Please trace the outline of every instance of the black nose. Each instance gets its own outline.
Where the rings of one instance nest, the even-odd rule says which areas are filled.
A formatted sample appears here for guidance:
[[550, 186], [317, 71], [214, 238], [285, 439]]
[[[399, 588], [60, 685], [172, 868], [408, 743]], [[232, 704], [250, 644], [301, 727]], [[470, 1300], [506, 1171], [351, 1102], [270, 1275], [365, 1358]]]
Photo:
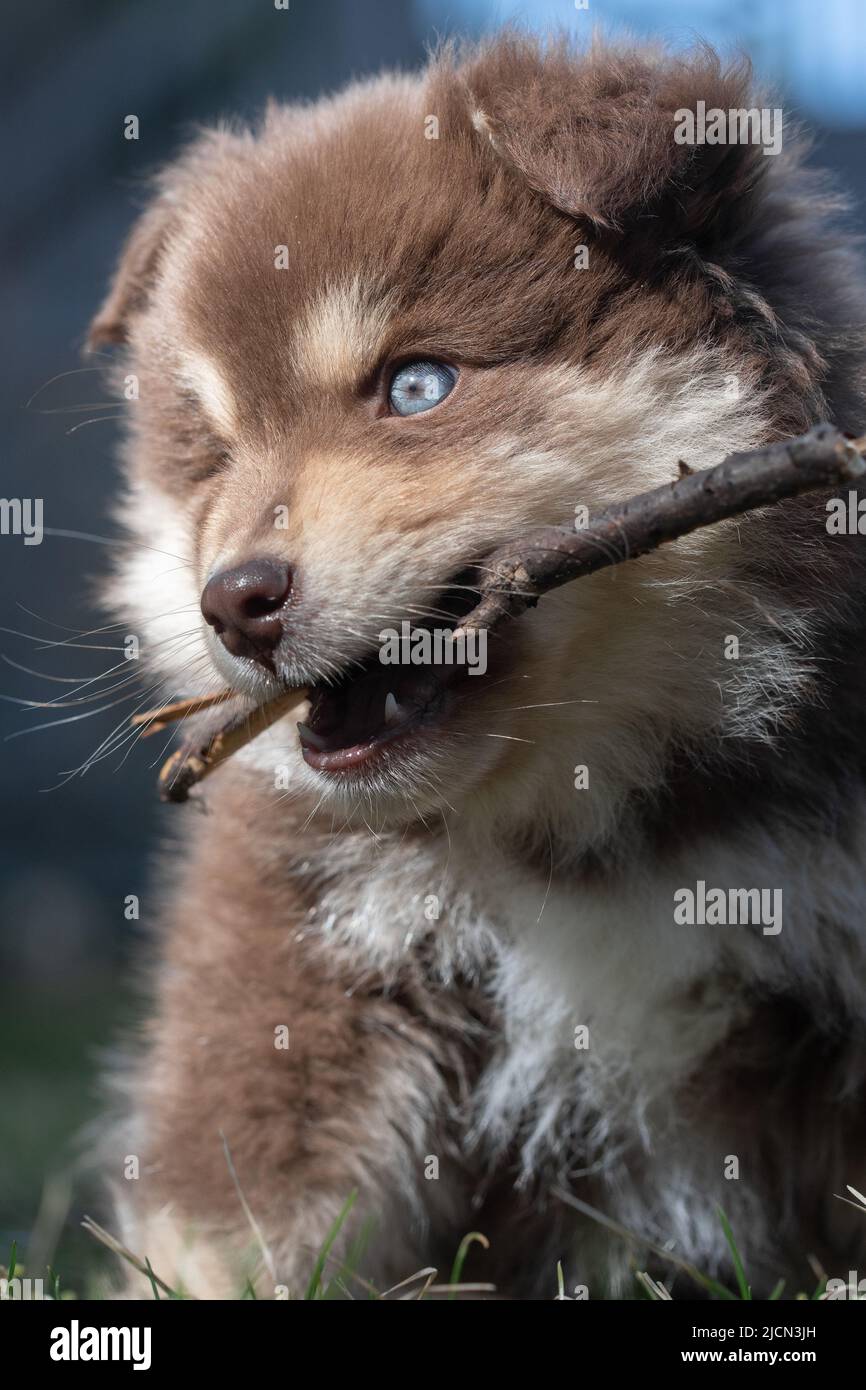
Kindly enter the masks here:
[[278, 561], [260, 558], [214, 575], [205, 586], [201, 599], [201, 610], [206, 621], [212, 627], [228, 651], [234, 655], [249, 657], [271, 667], [273, 652], [283, 633], [282, 611], [292, 588], [292, 573], [288, 566]]

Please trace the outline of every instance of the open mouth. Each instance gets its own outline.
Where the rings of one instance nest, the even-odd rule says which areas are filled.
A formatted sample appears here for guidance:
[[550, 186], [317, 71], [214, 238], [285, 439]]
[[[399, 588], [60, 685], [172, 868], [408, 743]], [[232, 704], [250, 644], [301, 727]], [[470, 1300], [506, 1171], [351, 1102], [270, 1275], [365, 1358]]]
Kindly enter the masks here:
[[[309, 691], [310, 709], [306, 723], [298, 726], [303, 756], [308, 765], [320, 771], [348, 771], [379, 759], [389, 747], [395, 753], [397, 741], [413, 739], [441, 724], [458, 700], [471, 695], [471, 687], [483, 684], [485, 665], [470, 648], [451, 647], [447, 635], [474, 606], [479, 592], [472, 584], [475, 571], [460, 572], [434, 600], [435, 617], [416, 621], [404, 625], [400, 664], [382, 662], [379, 649], [344, 673], [338, 681], [313, 686]], [[486, 635], [478, 635], [485, 643], [480, 649], [486, 656]]]

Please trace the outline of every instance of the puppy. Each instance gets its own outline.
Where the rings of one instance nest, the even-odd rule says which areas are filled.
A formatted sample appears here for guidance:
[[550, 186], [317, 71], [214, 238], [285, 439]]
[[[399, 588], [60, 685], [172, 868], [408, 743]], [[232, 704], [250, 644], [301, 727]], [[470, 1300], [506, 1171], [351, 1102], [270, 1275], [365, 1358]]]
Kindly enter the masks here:
[[[318, 1251], [337, 1226], [326, 1277], [345, 1260], [381, 1290], [430, 1263], [445, 1271], [468, 1230], [487, 1235], [466, 1271], [513, 1298], [553, 1297], [559, 1259], [569, 1285], [598, 1296], [634, 1291], [631, 1261], [662, 1245], [711, 1274], [731, 1274], [717, 1207], [726, 1210], [759, 1293], [783, 1274], [805, 1288], [811, 1253], [834, 1275], [866, 1255], [866, 1224], [833, 1195], [864, 1183], [866, 968], [862, 698], [866, 580], [861, 538], [829, 533], [825, 497], [808, 497], [702, 531], [637, 561], [561, 589], [490, 640], [486, 673], [380, 661], [383, 630], [450, 628], [468, 609], [490, 551], [539, 524], [565, 522], [746, 448], [800, 432], [822, 417], [862, 432], [865, 344], [859, 267], [792, 128], [774, 155], [759, 143], [680, 143], [676, 113], [758, 106], [746, 69], [640, 47], [573, 48], [507, 34], [476, 50], [442, 50], [420, 75], [377, 77], [311, 107], [271, 106], [259, 129], [206, 132], [164, 172], [126, 247], [91, 340], [126, 345], [120, 370], [139, 384], [129, 415], [123, 519], [132, 543], [110, 587], [109, 604], [141, 637], [148, 676], [168, 698], [230, 687], [261, 703], [293, 684], [310, 689], [306, 719], [278, 722], [196, 791], [197, 808], [165, 812], [180, 844], [167, 878], [145, 1036], [125, 1069], [125, 1119], [105, 1145], [124, 1240], [165, 1280], [200, 1298], [304, 1291]], [[631, 1244], [586, 1214], [586, 1206], [629, 1229]]]

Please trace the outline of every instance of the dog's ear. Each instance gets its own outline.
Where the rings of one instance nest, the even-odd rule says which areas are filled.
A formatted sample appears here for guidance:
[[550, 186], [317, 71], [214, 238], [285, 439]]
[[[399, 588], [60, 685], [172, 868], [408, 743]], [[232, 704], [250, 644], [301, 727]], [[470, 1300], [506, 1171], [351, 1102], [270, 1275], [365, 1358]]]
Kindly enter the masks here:
[[126, 342], [130, 318], [144, 302], [155, 275], [171, 221], [171, 211], [165, 199], [158, 197], [154, 203], [140, 215], [129, 234], [113, 276], [106, 298], [90, 325], [86, 342], [89, 348]]
[[725, 110], [748, 107], [752, 73], [744, 62], [725, 71], [713, 51], [703, 48], [684, 58], [650, 50], [595, 46], [580, 54], [564, 42], [542, 45], [531, 39], [509, 37], [492, 45], [463, 69], [473, 123], [503, 162], [558, 209], [602, 229], [622, 230], [642, 218], [653, 218], [652, 230], [662, 241], [711, 238], [748, 195], [768, 163], [756, 145], [676, 143], [677, 112], [695, 111], [697, 102]]
[[161, 257], [171, 237], [183, 218], [185, 210], [197, 205], [197, 186], [214, 177], [223, 179], [230, 177], [233, 164], [248, 152], [251, 140], [250, 133], [221, 126], [211, 130], [201, 130], [173, 162], [157, 173], [152, 182], [152, 200], [134, 225], [127, 239], [104, 302], [90, 325], [87, 341], [89, 347], [126, 342], [131, 318], [143, 307], [158, 274]]

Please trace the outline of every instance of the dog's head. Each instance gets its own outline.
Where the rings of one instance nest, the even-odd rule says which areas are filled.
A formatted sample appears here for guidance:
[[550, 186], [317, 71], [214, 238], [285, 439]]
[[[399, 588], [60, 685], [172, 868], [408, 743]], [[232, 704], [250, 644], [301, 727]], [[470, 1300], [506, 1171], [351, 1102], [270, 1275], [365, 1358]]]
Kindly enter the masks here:
[[[487, 810], [577, 802], [574, 767], [582, 763], [608, 790], [654, 776], [672, 729], [697, 734], [717, 723], [724, 623], [685, 597], [729, 572], [737, 541], [723, 528], [558, 593], [488, 642], [485, 673], [441, 663], [446, 649], [432, 640], [472, 605], [474, 584], [491, 550], [538, 524], [561, 522], [674, 477], [679, 458], [701, 468], [810, 414], [811, 377], [777, 331], [744, 312], [736, 279], [723, 268], [756, 222], [771, 161], [750, 145], [679, 145], [673, 136], [678, 108], [744, 106], [747, 79], [704, 54], [684, 62], [651, 52], [598, 49], [584, 55], [511, 37], [461, 59], [445, 52], [418, 78], [383, 77], [308, 109], [272, 107], [258, 133], [206, 133], [160, 179], [154, 200], [135, 227], [91, 336], [96, 343], [126, 342], [130, 404], [129, 492], [123, 515], [136, 541], [111, 600], [133, 618], [168, 695], [230, 685], [264, 700], [287, 683], [311, 686], [311, 711], [301, 736], [282, 724], [250, 756], [291, 768], [291, 786], [333, 805], [368, 804], [376, 817], [414, 815], [472, 797]], [[384, 664], [382, 633], [429, 632], [420, 664]]]

